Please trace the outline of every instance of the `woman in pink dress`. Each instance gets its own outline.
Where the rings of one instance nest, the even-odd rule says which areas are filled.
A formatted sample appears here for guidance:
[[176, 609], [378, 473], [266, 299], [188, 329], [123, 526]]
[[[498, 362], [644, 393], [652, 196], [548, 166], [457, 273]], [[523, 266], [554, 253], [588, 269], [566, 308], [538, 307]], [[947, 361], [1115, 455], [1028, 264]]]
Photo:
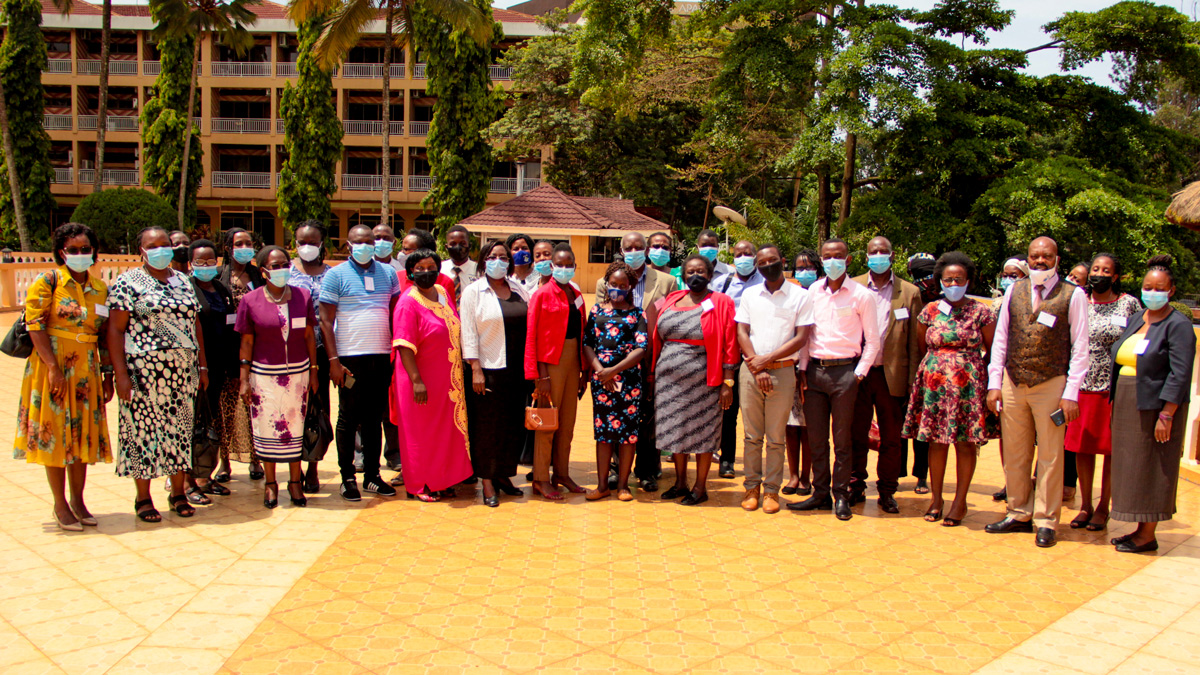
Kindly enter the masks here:
[[[453, 486], [469, 478], [473, 471], [468, 452], [466, 403], [459, 320], [446, 292], [436, 284], [441, 261], [437, 254], [426, 248], [410, 253], [406, 261], [406, 275], [414, 283], [398, 300], [393, 316], [393, 348], [397, 355], [394, 359], [392, 421], [400, 427], [403, 437], [400, 450], [408, 497], [428, 502], [438, 501], [440, 496], [453, 496]], [[410, 422], [400, 425], [401, 418]]]

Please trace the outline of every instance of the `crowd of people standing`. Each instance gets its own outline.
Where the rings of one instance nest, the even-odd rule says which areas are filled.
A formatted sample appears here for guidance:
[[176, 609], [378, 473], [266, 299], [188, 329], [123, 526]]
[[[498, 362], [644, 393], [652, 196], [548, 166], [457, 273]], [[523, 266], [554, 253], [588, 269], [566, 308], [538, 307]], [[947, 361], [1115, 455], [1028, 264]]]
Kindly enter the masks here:
[[[257, 249], [249, 232], [230, 229], [219, 243], [151, 227], [137, 235], [143, 262], [108, 286], [93, 273], [97, 238], [84, 224], [68, 223], [54, 232], [55, 270], [37, 277], [27, 293], [24, 318], [33, 346], [22, 385], [15, 455], [46, 467], [58, 527], [72, 532], [97, 524], [82, 495], [89, 464], [113, 461], [104, 404], [119, 398], [116, 472], [135, 481], [134, 513], [145, 522], [159, 522], [150, 482], [166, 476], [169, 509], [185, 518], [229, 491], [231, 461], [248, 464], [251, 480], [263, 479], [263, 507], [278, 507], [277, 464], [287, 464], [287, 497], [299, 508], [320, 488], [316, 456], [303, 463], [306, 418], [332, 415], [330, 385], [339, 387], [334, 437], [341, 498], [358, 502], [363, 492], [432, 502], [454, 497], [459, 483], [480, 483], [484, 505], [497, 507], [501, 495], [525, 495], [512, 481], [526, 462], [533, 493], [553, 502], [580, 492], [590, 501], [659, 491], [663, 457], [671, 457], [676, 476], [659, 497], [693, 507], [706, 502], [714, 457], [719, 477], [732, 478], [740, 439], [744, 472], [741, 509], [765, 512], [830, 510], [843, 521], [867, 498], [870, 450], [876, 448], [875, 485], [880, 512], [900, 513], [895, 496], [912, 454], [917, 493], [930, 495], [924, 519], [950, 527], [963, 523], [980, 445], [1000, 438], [1006, 517], [985, 527], [989, 533], [1034, 532], [1038, 547], [1055, 545], [1068, 464], [1075, 466], [1082, 509], [1068, 526], [1100, 532], [1111, 518], [1138, 523], [1134, 533], [1111, 540], [1118, 552], [1156, 551], [1155, 526], [1173, 515], [1196, 343], [1191, 319], [1168, 304], [1176, 289], [1169, 256], [1151, 257], [1140, 279], [1127, 275], [1115, 254], [1098, 253], [1072, 277], [1061, 277], [1058, 244], [1044, 236], [1003, 265], [994, 302], [968, 293], [985, 287], [970, 256], [956, 251], [898, 261], [887, 237], [867, 242], [864, 276], [847, 276], [854, 253], [836, 237], [787, 261], [773, 243], [734, 242], [731, 265], [720, 261], [717, 233], [701, 231], [694, 252], [672, 269], [673, 240], [666, 234], [625, 233], [589, 304], [575, 279], [576, 259], [571, 247], [518, 234], [482, 244], [473, 260], [471, 233], [459, 225], [447, 231], [443, 259], [430, 232], [412, 229], [399, 241], [390, 226], [353, 226], [347, 234], [349, 260], [330, 267], [324, 226], [311, 220], [295, 229], [295, 259], [279, 245]], [[577, 403], [590, 390], [599, 485], [588, 491], [569, 475]], [[948, 507], [942, 493], [953, 445], [956, 491]], [[549, 429], [526, 423], [530, 417], [556, 419]], [[1140, 300], [1121, 290], [1140, 281]], [[895, 273], [905, 261], [911, 282]]]

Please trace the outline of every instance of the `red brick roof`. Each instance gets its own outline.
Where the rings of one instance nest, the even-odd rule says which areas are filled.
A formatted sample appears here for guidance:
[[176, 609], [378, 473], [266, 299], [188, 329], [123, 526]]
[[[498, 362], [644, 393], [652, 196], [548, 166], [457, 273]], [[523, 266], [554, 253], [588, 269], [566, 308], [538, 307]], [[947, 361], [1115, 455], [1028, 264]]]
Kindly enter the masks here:
[[493, 7], [493, 16], [496, 21], [515, 23], [536, 23], [536, 17], [531, 15], [507, 9], [497, 8]]
[[[280, 4], [264, 0], [261, 4], [249, 6], [258, 17], [272, 19], [286, 19], [286, 7]], [[147, 4], [113, 4], [112, 9], [114, 15], [129, 17], [147, 17], [151, 15]], [[82, 0], [74, 0], [72, 14], [83, 15], [102, 15], [102, 9], [99, 4], [92, 4]], [[59, 12], [54, 5], [52, 0], [42, 0], [43, 14], [54, 14]]]
[[[102, 12], [100, 8], [81, 2], [75, 2], [72, 10], [72, 14], [85, 15], [101, 15]], [[52, 0], [42, 0], [43, 15], [56, 15], [60, 13], [54, 4]]]
[[574, 197], [566, 195], [551, 185], [543, 185], [538, 188], [464, 219], [461, 224], [469, 228], [488, 229], [499, 229], [512, 232], [526, 229], [601, 230], [650, 232], [669, 229], [666, 224], [636, 212], [632, 200], [594, 197]]

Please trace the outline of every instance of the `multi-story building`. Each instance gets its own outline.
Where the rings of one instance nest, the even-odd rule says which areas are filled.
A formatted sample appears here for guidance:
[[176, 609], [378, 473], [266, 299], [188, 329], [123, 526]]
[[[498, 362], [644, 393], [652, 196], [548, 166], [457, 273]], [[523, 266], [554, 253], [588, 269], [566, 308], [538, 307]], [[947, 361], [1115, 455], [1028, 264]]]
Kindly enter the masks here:
[[[204, 154], [204, 176], [198, 194], [198, 226], [212, 232], [237, 226], [258, 232], [266, 243], [284, 243], [282, 225], [276, 217], [275, 193], [286, 152], [279, 102], [287, 82], [295, 82], [298, 51], [295, 25], [287, 19], [285, 7], [266, 1], [253, 8], [259, 17], [251, 27], [255, 45], [243, 56], [209, 40], [202, 45], [196, 111]], [[55, 172], [54, 194], [61, 208], [57, 218], [65, 219], [84, 196], [92, 191], [95, 167], [101, 15], [99, 6], [76, 0], [71, 16], [60, 15], [49, 0], [43, 0], [43, 30], [50, 59], [42, 77], [46, 98], [44, 124], [52, 142], [51, 157]], [[333, 77], [335, 104], [344, 129], [343, 154], [337, 166], [338, 189], [332, 197], [335, 219], [330, 236], [338, 241], [352, 224], [379, 222], [382, 179], [382, 25], [380, 21], [346, 57]], [[145, 5], [113, 5], [108, 112], [103, 180], [106, 185], [145, 186], [141, 168], [142, 149], [138, 113], [151, 92], [161, 64], [153, 35], [154, 24]], [[419, 205], [433, 183], [423, 144], [437, 100], [425, 93], [425, 65], [411, 47], [394, 50], [390, 102], [390, 210], [397, 229], [432, 221]], [[496, 162], [487, 203], [495, 204], [540, 185], [540, 157], [521, 162]], [[493, 18], [502, 24], [505, 39], [494, 51], [494, 62], [503, 51], [542, 31], [532, 16], [497, 8]], [[491, 65], [491, 78], [498, 87], [511, 77], [506, 66]]]

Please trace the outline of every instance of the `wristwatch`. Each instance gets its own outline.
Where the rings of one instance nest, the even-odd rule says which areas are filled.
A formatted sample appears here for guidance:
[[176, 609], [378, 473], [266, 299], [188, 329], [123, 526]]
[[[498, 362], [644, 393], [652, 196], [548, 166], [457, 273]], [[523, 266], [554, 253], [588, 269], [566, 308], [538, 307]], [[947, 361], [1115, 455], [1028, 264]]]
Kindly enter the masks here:
[[731, 388], [735, 385], [735, 381], [732, 379], [726, 379], [723, 381], [724, 385], [725, 385]]

